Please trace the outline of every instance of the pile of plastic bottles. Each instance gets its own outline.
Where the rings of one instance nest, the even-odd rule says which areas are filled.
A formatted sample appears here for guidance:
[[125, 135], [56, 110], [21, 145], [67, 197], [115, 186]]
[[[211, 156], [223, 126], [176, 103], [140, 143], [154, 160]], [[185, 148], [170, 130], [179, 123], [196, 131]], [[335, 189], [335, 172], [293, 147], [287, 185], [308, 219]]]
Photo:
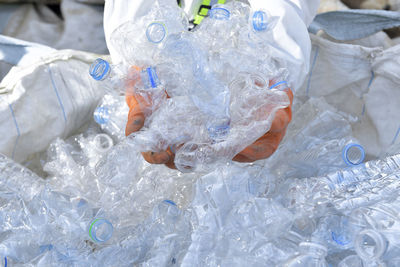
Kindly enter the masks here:
[[[247, 144], [268, 130], [275, 110], [289, 104], [284, 91], [284, 75], [273, 58], [254, 58], [258, 50], [268, 49], [268, 31], [274, 20], [262, 11], [251, 11], [247, 5], [235, 3], [229, 6], [215, 6], [194, 35], [181, 32], [186, 22], [168, 20], [172, 13], [181, 18], [179, 9], [172, 10], [157, 0], [153, 11], [136, 24], [127, 23], [118, 29], [113, 40], [120, 43], [126, 60], [117, 66], [100, 59], [90, 69], [91, 75], [110, 89], [95, 111], [93, 123], [83, 133], [64, 140], [56, 139], [40, 159], [45, 177], [41, 177], [0, 154], [0, 266], [308, 266], [312, 267], [335, 266], [400, 266], [400, 218], [399, 213], [400, 155], [393, 155], [383, 159], [365, 162], [366, 152], [352, 134], [352, 124], [358, 119], [337, 110], [319, 98], [296, 103], [293, 120], [279, 149], [269, 159], [251, 164], [241, 164], [230, 161], [241, 141]], [[144, 128], [127, 139], [124, 134], [128, 111], [124, 97], [134, 95], [151, 101]], [[163, 165], [151, 165], [143, 160], [140, 151], [161, 150], [174, 145], [177, 153], [176, 163], [184, 172], [169, 169]], [[257, 117], [260, 111], [266, 111], [267, 117]], [[199, 153], [212, 150], [210, 154]]]
[[[0, 172], [0, 223], [1, 236], [0, 253], [9, 266], [39, 266], [54, 265], [61, 266], [106, 265], [129, 266], [136, 264], [142, 266], [161, 266], [182, 265], [207, 266], [226, 265], [241, 266], [248, 263], [254, 266], [361, 266], [395, 266], [399, 263], [398, 238], [399, 228], [398, 195], [400, 168], [400, 156], [395, 156], [358, 165], [360, 150], [352, 152], [346, 142], [349, 136], [341, 137], [344, 151], [334, 150], [324, 155], [331, 140], [321, 142], [313, 148], [317, 156], [306, 156], [301, 152], [288, 164], [284, 164], [278, 169], [271, 168], [281, 155], [289, 153], [288, 149], [278, 150], [276, 157], [261, 164], [244, 164], [229, 163], [208, 174], [183, 173], [160, 166], [146, 164], [137, 149], [126, 140], [115, 144], [112, 138], [94, 127], [82, 134], [64, 141], [57, 139], [42, 160], [48, 176], [44, 179], [2, 156]], [[313, 161], [322, 161], [313, 171], [326, 172], [323, 176], [312, 178], [299, 178], [289, 171], [279, 174], [281, 170], [293, 170], [298, 166], [306, 166]], [[327, 118], [319, 116], [304, 125], [310, 132], [317, 130]], [[344, 167], [347, 160], [354, 160], [354, 167]], [[331, 123], [340, 118], [332, 115]], [[345, 123], [343, 116], [338, 122]], [[292, 143], [287, 140], [284, 147]], [[329, 167], [324, 169], [323, 161]]]
[[[183, 19], [179, 9], [160, 1], [154, 4], [150, 13], [138, 21], [125, 23], [114, 32], [111, 39], [123, 56], [124, 62], [112, 65], [100, 58], [91, 66], [90, 73], [94, 79], [99, 80], [110, 94], [120, 94], [137, 99], [146, 118], [144, 128], [130, 137], [141, 151], [164, 151], [170, 148], [176, 153], [175, 164], [181, 172], [208, 170], [213, 169], [214, 165], [231, 160], [235, 155], [260, 137], [269, 130], [276, 110], [289, 106], [289, 99], [284, 90], [289, 86], [285, 80], [285, 66], [279, 64], [270, 51], [271, 35], [275, 19], [262, 10], [252, 11], [248, 5], [235, 2], [225, 6], [216, 5], [210, 10], [208, 18], [194, 32], [187, 31], [187, 20]], [[116, 135], [115, 125], [124, 125], [110, 118], [122, 111], [118, 104], [109, 101], [97, 109], [95, 118], [111, 135]]]

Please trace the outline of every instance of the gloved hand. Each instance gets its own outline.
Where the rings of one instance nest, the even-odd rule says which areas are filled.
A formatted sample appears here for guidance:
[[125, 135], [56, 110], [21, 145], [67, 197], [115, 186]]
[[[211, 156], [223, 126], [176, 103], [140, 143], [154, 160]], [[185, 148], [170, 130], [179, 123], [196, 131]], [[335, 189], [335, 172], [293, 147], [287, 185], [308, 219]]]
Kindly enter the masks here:
[[278, 110], [276, 113], [269, 131], [234, 157], [233, 160], [240, 162], [252, 162], [270, 157], [277, 149], [281, 141], [285, 135], [287, 127], [290, 122], [292, 118], [292, 112], [293, 94], [290, 88], [286, 88], [285, 91], [290, 99], [290, 104], [287, 108]]
[[[128, 119], [125, 131], [125, 135], [127, 136], [134, 132], [138, 131], [142, 128], [144, 124], [145, 116], [150, 114], [151, 107], [152, 105], [151, 101], [151, 97], [146, 97], [146, 99], [143, 95], [135, 94], [134, 85], [140, 80], [136, 79], [132, 79], [132, 77], [138, 77], [135, 75], [130, 75], [129, 73], [128, 78], [126, 85], [126, 102], [129, 108]], [[175, 155], [169, 147], [168, 150], [161, 152], [142, 152], [142, 155], [146, 161], [152, 164], [166, 164], [167, 167], [171, 168], [176, 169], [174, 162]], [[133, 66], [130, 72], [131, 74], [136, 72], [140, 70], [140, 67]]]
[[[267, 158], [275, 152], [284, 136], [288, 125], [291, 120], [292, 116], [291, 110], [293, 101], [293, 94], [290, 88], [285, 89], [285, 90], [290, 100], [290, 104], [287, 108], [278, 110], [272, 123], [270, 130], [256, 141], [238, 154], [233, 159], [234, 161], [243, 162], [254, 162], [254, 161]], [[126, 101], [129, 107], [129, 114], [125, 132], [126, 136], [141, 129], [143, 127], [146, 115], [152, 104], [142, 96], [134, 93], [133, 90], [137, 80], [130, 80], [127, 84], [127, 91], [132, 92], [131, 94], [127, 94]], [[158, 152], [142, 152], [144, 159], [148, 162], [154, 164], [165, 164], [167, 167], [176, 169], [174, 162], [175, 155], [169, 147], [166, 151]], [[135, 67], [134, 69], [139, 69]]]

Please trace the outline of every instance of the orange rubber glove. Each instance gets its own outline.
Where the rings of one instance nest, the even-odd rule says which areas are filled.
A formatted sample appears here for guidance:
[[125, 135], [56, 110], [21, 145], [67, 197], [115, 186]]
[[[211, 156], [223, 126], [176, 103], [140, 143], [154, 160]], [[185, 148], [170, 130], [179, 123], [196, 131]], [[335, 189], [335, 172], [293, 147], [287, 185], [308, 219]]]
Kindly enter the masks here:
[[292, 112], [293, 94], [290, 88], [284, 89], [288, 96], [290, 101], [290, 105], [286, 108], [278, 110], [276, 113], [269, 131], [234, 157], [233, 160], [240, 162], [252, 162], [270, 157], [277, 149], [280, 143], [285, 135], [287, 127], [290, 122], [292, 118]]
[[[252, 144], [236, 155], [233, 159], [234, 161], [243, 162], [252, 162], [270, 157], [274, 153], [278, 147], [286, 132], [287, 127], [291, 120], [292, 116], [292, 112], [293, 94], [290, 88], [285, 89], [285, 90], [290, 100], [290, 104], [287, 108], [278, 110], [272, 123], [270, 130]], [[132, 93], [126, 95], [126, 101], [129, 107], [129, 114], [125, 132], [126, 136], [141, 129], [143, 127], [145, 118], [146, 110], [152, 106], [143, 96]], [[158, 152], [142, 152], [144, 159], [151, 164], [164, 164], [170, 168], [176, 169], [174, 162], [175, 155], [169, 147], [166, 151]], [[132, 92], [137, 80], [129, 80], [127, 84], [127, 91]], [[133, 67], [137, 70], [139, 68]]]

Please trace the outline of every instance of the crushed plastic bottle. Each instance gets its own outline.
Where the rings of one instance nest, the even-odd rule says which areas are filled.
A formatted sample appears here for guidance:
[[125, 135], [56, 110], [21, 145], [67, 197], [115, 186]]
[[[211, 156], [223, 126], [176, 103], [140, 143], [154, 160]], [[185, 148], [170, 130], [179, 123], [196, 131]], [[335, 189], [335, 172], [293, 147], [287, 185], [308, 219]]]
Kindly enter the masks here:
[[[211, 170], [210, 163], [229, 161], [238, 153], [268, 131], [276, 110], [289, 106], [289, 99], [285, 91], [288, 87], [282, 74], [284, 67], [277, 67], [277, 63], [266, 52], [259, 56], [256, 48], [247, 50], [243, 54], [241, 48], [236, 46], [240, 33], [245, 28], [247, 33], [256, 23], [259, 31], [270, 32], [274, 24], [266, 26], [265, 17], [255, 15], [253, 26], [249, 25], [250, 7], [242, 3], [230, 3], [226, 5], [216, 5], [210, 10], [210, 14], [193, 34], [176, 30], [169, 31], [170, 25], [183, 25], [179, 19], [174, 22], [170, 15], [178, 11], [166, 6], [168, 1], [156, 1], [152, 10], [135, 24], [127, 23], [117, 29], [113, 41], [124, 47], [120, 49], [126, 61], [121, 64], [132, 70], [133, 64], [139, 68], [128, 76], [137, 76], [144, 84], [136, 82], [134, 86], [127, 86], [128, 96], [133, 89], [133, 95], [143, 104], [141, 108], [146, 117], [145, 124], [141, 131], [133, 134], [135, 144], [140, 150], [157, 152], [172, 148], [176, 151], [175, 164], [182, 172]], [[128, 38], [133, 31], [137, 33], [134, 39], [139, 44], [126, 46], [121, 38]], [[143, 50], [137, 53], [125, 51], [128, 47]], [[167, 17], [163, 11], [157, 9], [165, 6], [170, 12]], [[270, 84], [273, 79], [280, 81], [270, 88]], [[147, 75], [140, 75], [140, 69], [147, 70]], [[127, 78], [131, 81], [136, 79]]]
[[324, 246], [317, 244], [304, 242], [299, 244], [300, 251], [300, 255], [295, 257], [296, 258], [291, 259], [282, 266], [289, 267], [298, 267], [302, 266], [319, 267], [327, 267], [328, 265], [326, 261], [325, 262], [325, 258], [327, 254], [327, 250]]
[[125, 128], [128, 116], [128, 107], [125, 103], [124, 97], [119, 97], [111, 95], [104, 95], [103, 99], [99, 105], [95, 110], [93, 115], [95, 121], [101, 128], [104, 131], [118, 140], [122, 140], [125, 136]]
[[119, 51], [123, 56], [124, 63], [129, 67], [132, 65], [139, 66], [145, 62], [148, 62], [159, 53], [159, 49], [170, 35], [182, 32], [187, 30], [189, 24], [188, 19], [182, 10], [174, 3], [169, 0], [158, 0], [153, 3], [150, 11], [146, 14], [136, 21], [129, 21], [123, 24], [113, 32], [110, 39], [114, 47], [118, 47]]
[[106, 79], [111, 79], [113, 75], [111, 74], [112, 70], [111, 66], [110, 65], [107, 61], [100, 58], [97, 58], [91, 65], [89, 71], [90, 76], [94, 79], [100, 81]]
[[258, 47], [265, 47], [267, 43], [267, 45], [271, 45], [272, 34], [272, 30], [276, 24], [277, 18], [273, 17], [265, 10], [255, 10], [250, 14], [249, 19], [249, 25], [248, 36], [249, 42], [255, 43]]
[[134, 93], [130, 85], [138, 86], [145, 89], [152, 88], [156, 88], [160, 83], [153, 67], [148, 67], [140, 70], [140, 69], [133, 67], [130, 68], [126, 71], [118, 70], [118, 66], [113, 66], [107, 61], [99, 58], [94, 61], [90, 67], [89, 72], [90, 76], [97, 81], [101, 82], [106, 92], [110, 94], [131, 95]]
[[[99, 59], [91, 69], [93, 76], [110, 89], [94, 116], [100, 127], [93, 122], [81, 134], [54, 141], [40, 158], [47, 176], [42, 178], [0, 154], [0, 264], [11, 266], [141, 266], [360, 266], [399, 266], [400, 156], [395, 153], [396, 143], [387, 151], [392, 156], [365, 162], [370, 147], [354, 138], [352, 130], [357, 119], [333, 107], [320, 98], [305, 99], [295, 98], [293, 119], [279, 148], [269, 159], [248, 164], [232, 162], [232, 157], [268, 131], [276, 111], [290, 104], [286, 91], [290, 88], [287, 70], [280, 62], [271, 38], [275, 20], [265, 10], [251, 10], [248, 5], [237, 1], [211, 7], [210, 14], [196, 30], [189, 34], [181, 32], [187, 22], [173, 0], [160, 0], [151, 3], [153, 9], [137, 22], [127, 22], [113, 33], [111, 42], [118, 42], [124, 57], [115, 67]], [[147, 110], [142, 106], [146, 119], [142, 129], [125, 139], [124, 132], [128, 110], [122, 95], [140, 97], [152, 104]], [[180, 171], [145, 162], [140, 151], [163, 151], [169, 149], [175, 153], [175, 164]]]
[[338, 267], [362, 267], [364, 266], [361, 259], [356, 255], [350, 255], [345, 258], [339, 263]]
[[228, 88], [211, 72], [207, 62], [206, 61], [206, 56], [200, 47], [195, 49], [195, 45], [189, 38], [184, 35], [171, 35], [167, 40], [163, 50], [167, 57], [172, 58], [176, 61], [180, 62], [181, 66], [188, 64], [193, 67], [183, 75], [188, 75], [187, 79], [191, 79], [194, 83], [189, 89], [188, 93], [194, 103], [204, 114], [208, 116], [207, 123], [207, 127], [210, 137], [216, 139], [224, 138], [229, 131], [229, 124], [230, 120], [229, 113], [229, 102], [230, 100]]

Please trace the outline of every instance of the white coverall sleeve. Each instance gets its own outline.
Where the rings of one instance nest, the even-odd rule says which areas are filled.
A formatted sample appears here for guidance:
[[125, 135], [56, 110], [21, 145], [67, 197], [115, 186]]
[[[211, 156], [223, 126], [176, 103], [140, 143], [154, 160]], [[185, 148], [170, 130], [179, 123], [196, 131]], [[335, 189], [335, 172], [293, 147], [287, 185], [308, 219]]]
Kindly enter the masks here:
[[[271, 1], [261, 0], [248, 0], [253, 10], [262, 9], [267, 11], [273, 16], [279, 18], [273, 31], [273, 35], [276, 51], [287, 67], [289, 72], [289, 82], [294, 91], [301, 86], [309, 70], [309, 66], [311, 47], [311, 41], [307, 29], [315, 15], [319, 4], [319, 0], [275, 0]], [[120, 25], [127, 21], [136, 19], [146, 14], [150, 9], [154, 1], [142, 0], [107, 0], [105, 4], [104, 21], [104, 27], [107, 44], [113, 61], [118, 62], [121, 60], [118, 52], [110, 44], [110, 37], [113, 31]], [[200, 0], [188, 0], [183, 4], [187, 7], [195, 7], [197, 2], [203, 2]], [[176, 0], [166, 0], [176, 5]]]
[[276, 0], [272, 1], [258, 0], [248, 0], [253, 10], [262, 9], [267, 10], [271, 16], [279, 18], [273, 32], [274, 44], [279, 50], [289, 72], [289, 81], [294, 91], [301, 87], [309, 70], [309, 66], [311, 49], [311, 42], [307, 28], [314, 18], [316, 14], [319, 4], [319, 0]]

